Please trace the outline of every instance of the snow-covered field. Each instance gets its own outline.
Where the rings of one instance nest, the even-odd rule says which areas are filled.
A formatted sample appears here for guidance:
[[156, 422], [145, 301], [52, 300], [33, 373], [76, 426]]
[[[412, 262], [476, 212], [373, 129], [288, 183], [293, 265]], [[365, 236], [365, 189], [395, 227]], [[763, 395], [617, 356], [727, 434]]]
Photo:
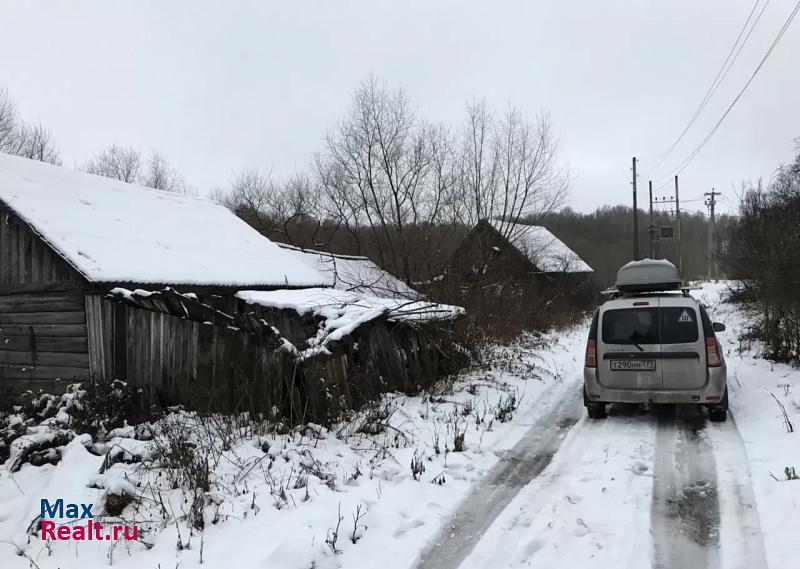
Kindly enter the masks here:
[[[202, 503], [203, 531], [191, 529], [193, 496], [172, 487], [163, 471], [143, 466], [149, 462], [115, 464], [99, 475], [104, 457], [87, 452], [85, 439], [71, 442], [58, 466], [24, 466], [16, 473], [0, 467], [0, 566], [5, 567], [169, 567], [370, 568], [589, 567], [774, 568], [791, 566], [800, 556], [800, 480], [787, 480], [786, 467], [800, 469], [800, 434], [787, 432], [781, 405], [796, 429], [800, 429], [800, 371], [761, 359], [758, 345], [741, 345], [738, 338], [748, 325], [748, 314], [718, 301], [726, 285], [709, 283], [699, 295], [711, 308], [712, 317], [728, 326], [721, 336], [728, 367], [732, 417], [726, 424], [709, 424], [702, 409], [658, 409], [650, 413], [615, 405], [606, 421], [587, 420], [579, 398], [586, 325], [554, 335], [544, 344], [531, 338], [501, 352], [490, 368], [463, 375], [449, 391], [424, 397], [390, 396], [385, 403], [329, 431], [313, 428], [284, 435], [239, 431], [212, 454], [211, 489]], [[44, 497], [94, 503], [96, 515], [103, 512], [104, 494], [126, 489], [138, 497], [121, 515], [146, 530], [139, 542], [45, 542], [26, 533]], [[179, 435], [195, 441], [218, 428], [188, 415], [177, 415]], [[131, 432], [121, 432], [110, 442], [145, 458], [152, 443], [130, 438]]]

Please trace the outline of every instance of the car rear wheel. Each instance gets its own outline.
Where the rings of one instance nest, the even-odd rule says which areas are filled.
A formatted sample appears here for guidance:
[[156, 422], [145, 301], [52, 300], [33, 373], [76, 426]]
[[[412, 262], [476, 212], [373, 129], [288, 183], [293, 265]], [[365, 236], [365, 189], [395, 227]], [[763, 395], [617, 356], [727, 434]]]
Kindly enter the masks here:
[[728, 409], [721, 407], [709, 407], [709, 420], [713, 422], [725, 422], [727, 418]]
[[588, 416], [593, 419], [603, 419], [607, 417], [607, 407], [606, 403], [598, 402], [590, 402], [586, 404]]
[[728, 412], [728, 393], [727, 387], [719, 404], [708, 407], [709, 420], [713, 422], [722, 422], [726, 421]]

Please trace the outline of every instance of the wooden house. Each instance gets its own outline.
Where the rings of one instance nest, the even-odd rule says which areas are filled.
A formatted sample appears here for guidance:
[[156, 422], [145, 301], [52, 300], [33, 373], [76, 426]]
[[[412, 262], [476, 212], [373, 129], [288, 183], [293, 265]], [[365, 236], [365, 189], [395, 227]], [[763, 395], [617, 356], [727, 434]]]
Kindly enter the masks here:
[[[17, 391], [27, 388], [57, 390], [69, 381], [130, 376], [113, 361], [147, 364], [139, 373], [160, 376], [172, 373], [168, 366], [180, 364], [181, 350], [172, 353], [169, 342], [154, 339], [156, 334], [173, 333], [162, 318], [121, 313], [102, 303], [113, 288], [159, 290], [168, 287], [211, 302], [232, 299], [239, 289], [261, 290], [330, 285], [329, 279], [294, 259], [225, 208], [207, 200], [148, 189], [31, 160], [0, 154], [0, 387]], [[119, 353], [138, 348], [142, 353]]]
[[469, 232], [456, 249], [450, 260], [448, 271], [441, 285], [450, 292], [444, 296], [456, 300], [470, 311], [477, 310], [507, 317], [510, 313], [524, 323], [536, 321], [536, 312], [557, 302], [591, 290], [593, 269], [562, 241], [544, 227], [500, 220], [480, 222]]
[[520, 223], [512, 223], [500, 220], [490, 221], [485, 220], [478, 223], [468, 234], [453, 254], [450, 264], [454, 271], [459, 271], [465, 276], [472, 274], [488, 274], [499, 271], [508, 276], [514, 275], [523, 280], [547, 279], [567, 275], [590, 275], [594, 270], [563, 242], [545, 227]]

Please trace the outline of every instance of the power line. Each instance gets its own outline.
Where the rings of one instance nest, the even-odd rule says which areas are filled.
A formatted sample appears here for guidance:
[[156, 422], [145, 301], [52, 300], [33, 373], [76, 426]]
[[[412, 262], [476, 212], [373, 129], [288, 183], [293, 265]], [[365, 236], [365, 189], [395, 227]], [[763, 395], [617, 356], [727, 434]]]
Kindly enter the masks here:
[[690, 164], [716, 132], [753, 81], [791, 24], [800, 9], [800, 0], [796, 5], [783, 25], [775, 38], [748, 80], [709, 133], [693, 151], [673, 170], [668, 177], [670, 177], [674, 174], [679, 174]]
[[667, 177], [666, 181], [665, 181], [660, 185], [655, 188], [656, 191], [662, 189], [668, 185], [672, 183], [672, 177], [670, 176], [671, 177]]
[[[766, 0], [758, 15], [740, 45], [739, 44], [761, 0], [756, 0], [734, 43], [728, 53], [723, 63], [693, 115], [678, 137], [667, 150], [660, 155], [655, 165], [648, 169], [649, 173], [659, 168], [674, 150], [700, 115], [725, 78], [732, 67], [759, 21], [770, 0]], [[740, 48], [736, 51], [738, 45]]]

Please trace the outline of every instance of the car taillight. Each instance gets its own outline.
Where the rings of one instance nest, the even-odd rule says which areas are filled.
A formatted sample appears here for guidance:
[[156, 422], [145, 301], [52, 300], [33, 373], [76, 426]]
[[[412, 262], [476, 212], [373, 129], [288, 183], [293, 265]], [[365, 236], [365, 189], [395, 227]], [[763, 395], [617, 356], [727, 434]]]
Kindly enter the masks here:
[[720, 367], [722, 362], [719, 343], [717, 342], [716, 337], [706, 337], [706, 345], [707, 363], [708, 367]]
[[597, 343], [595, 339], [589, 339], [586, 346], [585, 361], [585, 366], [593, 368], [597, 366]]

